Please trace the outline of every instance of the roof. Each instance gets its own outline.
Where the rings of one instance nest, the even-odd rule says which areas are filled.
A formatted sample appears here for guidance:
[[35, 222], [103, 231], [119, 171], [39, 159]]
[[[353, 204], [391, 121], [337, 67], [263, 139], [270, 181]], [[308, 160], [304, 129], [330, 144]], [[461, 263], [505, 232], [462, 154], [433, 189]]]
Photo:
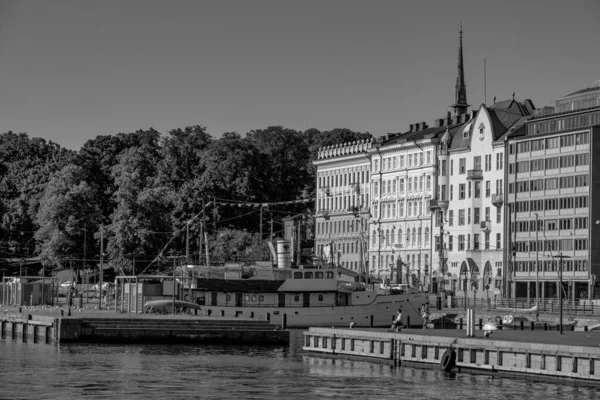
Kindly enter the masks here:
[[423, 130], [417, 131], [411, 131], [400, 133], [395, 134], [396, 136], [390, 138], [382, 142], [382, 145], [389, 145], [402, 143], [420, 140], [422, 139], [435, 138], [441, 137], [446, 131], [446, 130], [450, 130], [451, 135], [455, 130], [461, 127], [464, 123], [459, 124], [447, 125], [439, 127], [429, 127]]
[[600, 92], [600, 86], [594, 86], [596, 87], [587, 88], [576, 91], [562, 97], [560, 98], [566, 98], [571, 96], [578, 95], [589, 92], [598, 91]]

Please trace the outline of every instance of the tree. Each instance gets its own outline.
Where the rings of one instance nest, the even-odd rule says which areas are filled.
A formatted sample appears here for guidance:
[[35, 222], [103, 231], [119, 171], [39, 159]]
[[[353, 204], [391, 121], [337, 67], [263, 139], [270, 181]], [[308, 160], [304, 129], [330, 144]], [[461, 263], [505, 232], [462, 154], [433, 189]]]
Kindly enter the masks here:
[[64, 265], [68, 258], [83, 258], [84, 238], [91, 239], [93, 234], [86, 235], [86, 231], [90, 230], [93, 232], [98, 225], [100, 218], [100, 208], [97, 201], [98, 194], [94, 187], [85, 181], [86, 175], [82, 168], [72, 165], [68, 165], [54, 175], [48, 184], [44, 192], [36, 218], [36, 223], [40, 227], [35, 236], [40, 243], [41, 256], [59, 264]]

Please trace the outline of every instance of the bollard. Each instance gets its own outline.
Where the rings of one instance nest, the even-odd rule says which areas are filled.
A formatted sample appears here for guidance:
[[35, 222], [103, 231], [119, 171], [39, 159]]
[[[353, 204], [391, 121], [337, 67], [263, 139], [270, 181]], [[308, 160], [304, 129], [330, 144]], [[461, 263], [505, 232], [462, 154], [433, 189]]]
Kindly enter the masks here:
[[461, 317], [459, 321], [460, 330], [463, 330], [463, 320]]
[[535, 323], [536, 322], [532, 321], [530, 323], [530, 329], [533, 331], [535, 328]]
[[479, 320], [479, 330], [482, 330], [483, 326], [483, 321], [481, 317]]
[[520, 322], [520, 330], [524, 330], [524, 322], [522, 319]]

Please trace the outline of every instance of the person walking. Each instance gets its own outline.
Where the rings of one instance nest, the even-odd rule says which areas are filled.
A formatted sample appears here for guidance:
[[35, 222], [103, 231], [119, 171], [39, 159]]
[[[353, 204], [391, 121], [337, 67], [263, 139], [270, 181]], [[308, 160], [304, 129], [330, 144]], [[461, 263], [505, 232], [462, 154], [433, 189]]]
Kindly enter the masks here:
[[425, 330], [427, 329], [427, 325], [429, 318], [429, 309], [427, 305], [423, 305], [422, 310], [423, 310], [422, 314], [423, 324], [423, 330]]

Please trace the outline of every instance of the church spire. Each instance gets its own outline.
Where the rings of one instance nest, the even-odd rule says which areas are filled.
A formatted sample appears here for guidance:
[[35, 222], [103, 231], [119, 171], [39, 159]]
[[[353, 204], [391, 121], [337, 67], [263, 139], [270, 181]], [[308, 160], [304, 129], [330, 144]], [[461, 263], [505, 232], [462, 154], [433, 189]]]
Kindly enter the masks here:
[[467, 102], [466, 88], [464, 75], [463, 58], [462, 39], [463, 35], [462, 24], [461, 22], [461, 27], [459, 33], [460, 34], [459, 39], [458, 67], [458, 74], [455, 89], [455, 103], [450, 107], [453, 107], [456, 115], [461, 115], [466, 113], [469, 106]]

